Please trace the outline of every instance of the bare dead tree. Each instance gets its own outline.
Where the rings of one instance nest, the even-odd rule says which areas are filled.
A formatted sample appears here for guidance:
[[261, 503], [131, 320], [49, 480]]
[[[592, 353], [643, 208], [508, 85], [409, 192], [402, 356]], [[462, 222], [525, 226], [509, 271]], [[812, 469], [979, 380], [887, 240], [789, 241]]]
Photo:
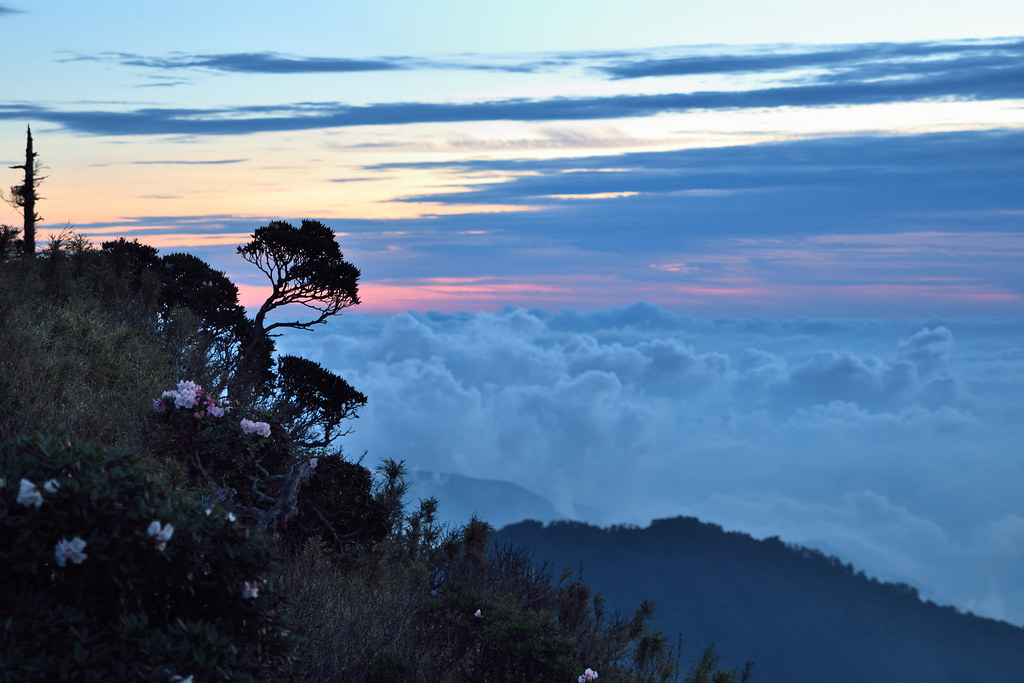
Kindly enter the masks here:
[[22, 211], [24, 219], [22, 237], [23, 255], [30, 257], [35, 255], [35, 224], [43, 219], [36, 212], [36, 203], [39, 198], [37, 191], [38, 186], [46, 178], [40, 174], [42, 167], [37, 158], [38, 154], [33, 149], [33, 142], [30, 126], [27, 129], [27, 138], [25, 163], [9, 167], [13, 169], [24, 169], [24, 183], [10, 187], [10, 195], [2, 198], [12, 206]]

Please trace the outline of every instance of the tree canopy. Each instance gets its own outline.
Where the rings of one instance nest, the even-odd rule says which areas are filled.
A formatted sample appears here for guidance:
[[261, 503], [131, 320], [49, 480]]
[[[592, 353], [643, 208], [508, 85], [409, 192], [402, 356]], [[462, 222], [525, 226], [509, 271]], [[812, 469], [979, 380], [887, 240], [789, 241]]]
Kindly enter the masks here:
[[[306, 329], [323, 322], [347, 308], [359, 304], [358, 291], [359, 268], [345, 260], [332, 230], [317, 220], [303, 220], [299, 229], [284, 221], [274, 221], [255, 230], [252, 241], [237, 248], [239, 254], [262, 271], [271, 282], [272, 292], [254, 316], [255, 326], [268, 336], [275, 329], [283, 327]], [[314, 318], [308, 320], [278, 321], [267, 324], [266, 317], [271, 311], [292, 304], [299, 304], [313, 311]]]

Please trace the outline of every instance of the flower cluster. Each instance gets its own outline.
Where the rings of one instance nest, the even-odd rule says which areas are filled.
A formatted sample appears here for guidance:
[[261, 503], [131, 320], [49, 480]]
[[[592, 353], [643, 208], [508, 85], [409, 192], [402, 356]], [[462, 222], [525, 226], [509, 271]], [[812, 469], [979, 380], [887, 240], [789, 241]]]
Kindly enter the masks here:
[[249, 581], [244, 583], [242, 593], [244, 598], [250, 599], [254, 599], [258, 597], [258, 582], [254, 581]]
[[[20, 479], [19, 493], [17, 497], [17, 502], [28, 507], [29, 506], [40, 507], [43, 502], [43, 498], [42, 493], [37, 486], [27, 479]], [[55, 494], [59, 488], [59, 484], [56, 480], [50, 479], [43, 486], [43, 491], [49, 494]]]
[[174, 408], [188, 410], [198, 408], [193, 414], [195, 418], [201, 418], [208, 414], [215, 418], [222, 418], [228, 410], [221, 402], [216, 400], [199, 385], [190, 381], [180, 381], [176, 389], [163, 392], [160, 398], [153, 401], [154, 410], [161, 413], [166, 412], [169, 406], [173, 403]]
[[148, 527], [147, 533], [157, 541], [156, 549], [161, 552], [166, 548], [166, 544], [172, 536], [174, 531], [173, 526], [169, 523], [162, 526], [159, 521], [154, 520]]
[[248, 434], [255, 433], [262, 436], [267, 437], [271, 436], [270, 425], [265, 422], [256, 422], [243, 418], [240, 423], [243, 433]]
[[202, 386], [190, 381], [180, 381], [177, 386], [177, 390], [170, 390], [162, 393], [161, 400], [167, 399], [172, 401], [175, 408], [192, 408], [197, 406], [202, 395], [203, 391]]
[[578, 683], [585, 683], [589, 681], [592, 681], [598, 678], [598, 672], [595, 671], [589, 668], [587, 668], [583, 674], [578, 677]]
[[88, 557], [83, 551], [86, 545], [84, 540], [76, 536], [70, 541], [63, 539], [57, 543], [55, 550], [55, 556], [56, 562], [59, 567], [64, 567], [69, 558], [74, 564], [80, 564]]

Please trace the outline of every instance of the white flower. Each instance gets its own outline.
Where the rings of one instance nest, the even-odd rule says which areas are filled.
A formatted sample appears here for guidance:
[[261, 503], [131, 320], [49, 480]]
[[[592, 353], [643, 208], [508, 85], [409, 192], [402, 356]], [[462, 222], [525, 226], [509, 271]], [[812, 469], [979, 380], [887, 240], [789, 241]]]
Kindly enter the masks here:
[[60, 486], [60, 484], [55, 480], [51, 479], [46, 482], [43, 487], [43, 490], [48, 493], [52, 494], [56, 493]]
[[258, 597], [258, 582], [254, 581], [244, 582], [243, 591], [243, 597], [249, 599], [249, 598], [253, 599]]
[[477, 609], [474, 614], [474, 616], [479, 618], [482, 617], [482, 613], [480, 609]]
[[86, 542], [77, 536], [70, 541], [63, 539], [55, 546], [55, 559], [59, 567], [64, 567], [67, 560], [69, 559], [75, 564], [80, 564], [88, 557], [82, 550], [86, 547]]
[[230, 522], [235, 522], [237, 518], [236, 517], [232, 512], [228, 512], [226, 516], [227, 520]]
[[25, 479], [21, 479], [17, 502], [26, 506], [34, 506], [38, 508], [42, 505], [43, 501], [42, 495], [38, 488], [31, 482]]
[[212, 512], [212, 509], [210, 508], [206, 508], [205, 511], [206, 516], [210, 516]]
[[162, 526], [159, 521], [153, 521], [149, 526], [147, 530], [149, 535], [157, 541], [156, 549], [160, 551], [164, 550], [167, 542], [172, 537], [174, 530], [173, 526], [169, 523]]
[[595, 671], [589, 668], [587, 668], [582, 676], [581, 674], [578, 679], [578, 683], [585, 683], [594, 680], [598, 678], [598, 672]]

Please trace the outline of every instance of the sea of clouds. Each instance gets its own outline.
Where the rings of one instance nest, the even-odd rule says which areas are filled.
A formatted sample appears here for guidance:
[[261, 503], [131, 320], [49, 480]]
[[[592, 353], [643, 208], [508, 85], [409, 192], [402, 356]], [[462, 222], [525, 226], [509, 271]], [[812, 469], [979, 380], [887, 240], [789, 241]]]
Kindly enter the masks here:
[[291, 333], [279, 340], [279, 351], [305, 356], [342, 375], [370, 399], [343, 446], [351, 457], [367, 451], [367, 464], [385, 458], [404, 460], [411, 469], [509, 481], [547, 498], [563, 516], [599, 524], [645, 524], [654, 518], [689, 515], [758, 537], [772, 536], [822, 549], [881, 579], [912, 583], [927, 599], [1024, 625], [1024, 419], [1024, 318], [882, 319], [870, 320], [691, 318], [643, 303], [623, 308], [590, 312], [506, 309], [496, 313], [409, 313], [391, 316], [346, 315], [313, 333]]

